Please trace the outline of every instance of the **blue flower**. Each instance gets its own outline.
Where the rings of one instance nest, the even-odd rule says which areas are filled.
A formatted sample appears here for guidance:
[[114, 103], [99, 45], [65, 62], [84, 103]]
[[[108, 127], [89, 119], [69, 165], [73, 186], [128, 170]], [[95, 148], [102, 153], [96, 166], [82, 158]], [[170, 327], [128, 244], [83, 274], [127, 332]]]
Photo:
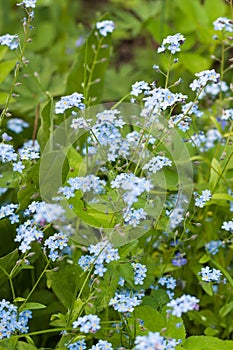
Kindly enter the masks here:
[[55, 104], [55, 113], [57, 114], [61, 114], [65, 112], [66, 110], [71, 108], [76, 107], [82, 110], [83, 109], [85, 108], [85, 105], [81, 102], [84, 98], [83, 94], [75, 92], [73, 94], [64, 96]]
[[220, 270], [214, 268], [212, 269], [208, 266], [201, 268], [201, 272], [200, 270], [199, 275], [201, 275], [202, 280], [206, 282], [214, 282], [219, 283], [221, 278], [222, 274]]
[[59, 257], [59, 252], [63, 250], [67, 245], [68, 243], [68, 239], [64, 233], [60, 232], [58, 233], [57, 233], [45, 240], [44, 247], [48, 247], [48, 249], [50, 249], [49, 255], [48, 255], [52, 260], [53, 261], [57, 260]]
[[93, 345], [90, 349], [91, 350], [113, 350], [112, 344], [104, 340], [99, 340], [97, 344]]
[[177, 34], [170, 36], [166, 37], [163, 41], [161, 47], [158, 48], [157, 52], [159, 53], [163, 52], [167, 50], [171, 52], [171, 54], [175, 54], [177, 52], [181, 51], [180, 46], [184, 44], [185, 38], [182, 34], [178, 33]]
[[134, 281], [135, 285], [143, 285], [144, 280], [146, 276], [147, 270], [146, 266], [141, 264], [142, 263], [132, 263], [131, 266], [133, 267], [134, 271]]
[[14, 50], [18, 48], [19, 44], [19, 39], [18, 35], [14, 35], [6, 34], [2, 36], [0, 36], [0, 45], [6, 46], [10, 48], [12, 50]]
[[27, 8], [35, 8], [36, 6], [36, 1], [38, 0], [22, 0], [21, 3], [18, 3], [17, 6], [23, 6]]
[[99, 33], [103, 36], [107, 36], [108, 33], [112, 33], [115, 28], [115, 25], [113, 21], [111, 20], [103, 20], [105, 21], [98, 22], [96, 23], [96, 27], [99, 31]]
[[199, 301], [200, 300], [195, 297], [190, 295], [185, 295], [185, 294], [180, 297], [176, 299], [171, 300], [167, 305], [172, 310], [168, 310], [168, 313], [170, 313], [175, 316], [180, 317], [181, 317], [182, 313], [186, 313], [187, 311], [196, 310], [198, 309], [198, 305]]
[[100, 318], [96, 315], [90, 314], [82, 317], [79, 317], [76, 322], [75, 320], [73, 323], [73, 328], [81, 327], [80, 328], [80, 332], [85, 333], [94, 333], [101, 328], [100, 325]]
[[80, 339], [82, 340], [78, 340], [77, 342], [69, 344], [66, 344], [66, 347], [70, 350], [85, 350], [86, 348], [86, 343], [84, 339]]
[[161, 336], [159, 332], [154, 332], [156, 333], [149, 332], [147, 335], [143, 336], [137, 336], [135, 340], [135, 350], [148, 350], [152, 349], [175, 350], [177, 345], [181, 343], [181, 340], [177, 340], [173, 338], [168, 338]]
[[210, 191], [208, 190], [203, 190], [201, 194], [202, 195], [199, 195], [195, 193], [194, 192], [195, 198], [195, 206], [202, 208], [204, 207], [205, 203], [209, 201], [211, 199], [212, 195]]
[[229, 32], [233, 32], [233, 25], [232, 20], [225, 17], [219, 17], [213, 22], [214, 28], [217, 31], [224, 31], [222, 30]]

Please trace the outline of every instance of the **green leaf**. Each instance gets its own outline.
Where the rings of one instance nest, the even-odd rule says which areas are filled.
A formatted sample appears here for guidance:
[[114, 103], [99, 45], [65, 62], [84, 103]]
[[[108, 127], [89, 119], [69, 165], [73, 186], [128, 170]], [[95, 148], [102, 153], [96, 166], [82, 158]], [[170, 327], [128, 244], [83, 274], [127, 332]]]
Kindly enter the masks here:
[[0, 259], [0, 285], [5, 284], [8, 279], [7, 274], [10, 274], [11, 270], [12, 270], [16, 263], [19, 258], [18, 251], [16, 248], [15, 250], [5, 256], [1, 258]]
[[14, 68], [16, 63], [16, 59], [10, 59], [12, 60], [5, 61], [0, 63], [0, 82], [1, 84], [4, 80], [13, 69]]
[[77, 283], [80, 287], [81, 282], [82, 284], [82, 279], [80, 279], [80, 275], [84, 272], [76, 265], [67, 265], [62, 268], [61, 268], [57, 271], [48, 271], [46, 274], [47, 280], [47, 284], [48, 288], [52, 288], [57, 297], [61, 302], [67, 309], [70, 308], [73, 301], [73, 294], [75, 290], [76, 286]]
[[46, 308], [46, 305], [36, 302], [29, 302], [25, 304], [24, 304], [22, 308], [20, 306], [19, 310], [21, 311], [28, 310], [41, 309]]
[[[85, 97], [86, 103], [91, 104], [95, 104], [100, 103], [104, 85], [104, 78], [110, 55], [111, 43], [111, 33], [104, 37], [98, 34], [96, 28], [94, 28], [81, 49], [75, 62], [69, 73], [67, 81], [66, 94], [75, 92], [73, 91], [83, 92]], [[105, 15], [99, 21], [105, 20], [109, 17]]]
[[49, 139], [51, 134], [53, 130], [53, 124], [54, 108], [53, 99], [51, 98], [46, 104], [43, 109], [41, 113], [41, 123], [40, 127], [38, 131], [37, 138], [40, 145], [42, 152], [44, 148]]
[[214, 190], [219, 180], [220, 175], [221, 177], [222, 170], [220, 164], [216, 159], [217, 158], [213, 158], [211, 163], [210, 176], [209, 181], [209, 185], [210, 191]]
[[185, 341], [183, 346], [184, 350], [232, 350], [233, 348], [233, 341], [224, 341], [214, 337], [206, 336], [191, 336]]
[[20, 204], [19, 209], [24, 209], [28, 206], [32, 199], [35, 195], [39, 195], [39, 169], [40, 161], [39, 161], [34, 164], [31, 167], [24, 175], [22, 181], [21, 186], [17, 194], [19, 203]]
[[31, 344], [26, 343], [21, 341], [20, 340], [17, 344], [17, 346], [16, 350], [34, 350], [38, 349], [37, 347]]
[[226, 315], [232, 311], [233, 307], [233, 301], [230, 302], [225, 305], [219, 310], [219, 314], [221, 318], [225, 317]]
[[199, 260], [198, 262], [201, 264], [207, 263], [210, 259], [210, 257], [206, 254], [204, 254]]
[[144, 320], [144, 327], [153, 332], [157, 332], [156, 331], [160, 332], [160, 330], [166, 326], [166, 322], [163, 316], [156, 310], [147, 305], [145, 306], [140, 306], [135, 309], [135, 314], [136, 318]]

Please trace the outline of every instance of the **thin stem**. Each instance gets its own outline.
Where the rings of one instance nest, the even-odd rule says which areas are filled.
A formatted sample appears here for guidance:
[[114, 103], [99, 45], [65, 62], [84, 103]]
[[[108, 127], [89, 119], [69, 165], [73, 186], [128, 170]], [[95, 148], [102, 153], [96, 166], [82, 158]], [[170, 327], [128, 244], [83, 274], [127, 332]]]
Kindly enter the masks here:
[[23, 309], [23, 307], [28, 301], [31, 296], [35, 290], [37, 286], [42, 278], [51, 261], [51, 259], [49, 259], [45, 267], [41, 273], [39, 277], [31, 290], [27, 296], [25, 300], [21, 306], [20, 305], [20, 309]]

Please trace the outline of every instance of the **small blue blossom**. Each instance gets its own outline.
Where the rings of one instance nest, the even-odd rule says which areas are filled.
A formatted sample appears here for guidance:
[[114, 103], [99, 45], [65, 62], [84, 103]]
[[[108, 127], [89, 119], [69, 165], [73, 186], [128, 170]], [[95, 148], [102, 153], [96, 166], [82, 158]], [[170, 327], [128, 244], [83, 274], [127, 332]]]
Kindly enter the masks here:
[[91, 350], [113, 350], [112, 344], [104, 340], [99, 340], [97, 344], [93, 345], [90, 349]]
[[7, 121], [7, 128], [12, 131], [18, 134], [22, 132], [24, 128], [28, 128], [29, 126], [29, 124], [23, 120], [19, 118], [12, 118]]
[[68, 243], [68, 239], [64, 233], [60, 232], [58, 233], [57, 233], [45, 240], [44, 247], [46, 247], [51, 250], [50, 251], [48, 255], [49, 259], [50, 257], [53, 262], [59, 258], [59, 252], [63, 250], [67, 245]]
[[104, 272], [106, 272], [106, 268], [104, 267], [104, 263], [109, 263], [112, 261], [117, 260], [120, 258], [118, 254], [118, 250], [113, 248], [110, 242], [100, 242], [95, 245], [91, 245], [88, 249], [90, 253], [90, 255], [81, 256], [78, 262], [80, 266], [84, 271], [88, 270], [91, 266], [93, 263], [94, 267], [94, 274], [98, 275], [103, 278]]
[[9, 338], [16, 332], [18, 331], [21, 333], [27, 333], [29, 329], [28, 325], [28, 321], [32, 316], [32, 312], [28, 310], [26, 310], [18, 314], [18, 312], [17, 307], [12, 304], [4, 299], [3, 298], [0, 302], [0, 339]]
[[233, 233], [233, 218], [232, 220], [227, 222], [228, 221], [223, 222], [223, 224], [221, 228], [229, 232]]
[[18, 3], [17, 6], [23, 6], [27, 8], [35, 8], [36, 6], [36, 1], [38, 0], [22, 0], [21, 3]]
[[172, 290], [175, 289], [176, 285], [176, 279], [175, 279], [172, 277], [162, 277], [158, 280], [158, 284], [162, 285], [163, 286], [167, 286], [165, 287]]
[[117, 290], [114, 296], [110, 301], [109, 305], [113, 306], [113, 308], [117, 311], [121, 313], [132, 312], [136, 306], [140, 305], [142, 301], [142, 297], [145, 295], [144, 291], [141, 293], [133, 293], [126, 290], [124, 291], [119, 291]]
[[66, 110], [71, 108], [76, 107], [82, 110], [83, 108], [84, 110], [85, 106], [82, 102], [82, 101], [84, 98], [83, 94], [75, 92], [73, 94], [64, 96], [55, 104], [55, 113], [57, 114], [61, 114], [65, 112]]
[[179, 253], [178, 252], [172, 260], [172, 265], [179, 267], [180, 267], [186, 264], [187, 263], [187, 259], [185, 258], [183, 254]]
[[122, 288], [123, 287], [125, 283], [125, 279], [122, 277], [121, 276], [118, 282], [118, 286], [119, 284]]
[[220, 74], [215, 72], [215, 70], [213, 69], [211, 70], [205, 70], [195, 74], [196, 77], [198, 77], [198, 79], [196, 79], [190, 84], [190, 88], [194, 91], [199, 91], [206, 86], [206, 85], [210, 80], [210, 82], [219, 83], [220, 79]]
[[[12, 224], [19, 221], [16, 221], [16, 216], [15, 212], [18, 208], [18, 204], [14, 204], [12, 203], [5, 206], [2, 206], [0, 209], [0, 219], [8, 217], [9, 217], [10, 222], [12, 219]], [[17, 219], [19, 219], [19, 217], [17, 214]]]
[[171, 54], [175, 54], [177, 52], [181, 51], [180, 46], [184, 44], [185, 38], [182, 34], [178, 33], [177, 34], [170, 36], [166, 37], [163, 41], [161, 47], [158, 48], [157, 52], [159, 53], [163, 52], [167, 50], [171, 52]]
[[134, 281], [135, 285], [143, 285], [144, 280], [146, 276], [147, 270], [146, 266], [141, 264], [142, 263], [132, 263], [131, 266], [133, 267], [134, 273]]
[[205, 248], [209, 254], [214, 255], [219, 251], [219, 247], [223, 247], [224, 245], [224, 243], [220, 240], [213, 240], [205, 244]]
[[17, 234], [15, 238], [15, 242], [20, 242], [19, 250], [23, 253], [27, 252], [26, 251], [31, 249], [31, 248], [30, 244], [35, 241], [41, 241], [44, 236], [43, 232], [35, 226], [35, 222], [32, 220], [27, 220], [27, 221], [20, 225], [16, 230]]
[[19, 37], [18, 35], [14, 35], [6, 34], [2, 36], [0, 36], [0, 45], [9, 47], [12, 50], [14, 50], [18, 48], [19, 44]]
[[0, 143], [0, 161], [3, 163], [11, 162], [12, 161], [16, 161], [17, 159], [17, 154], [16, 154], [13, 146], [8, 144], [2, 143]]
[[202, 208], [203, 208], [206, 203], [207, 202], [211, 199], [212, 195], [210, 191], [211, 190], [203, 190], [201, 194], [202, 195], [200, 195], [196, 193], [194, 194], [195, 196], [195, 206]]
[[23, 169], [25, 169], [25, 165], [21, 162], [23, 161], [19, 161], [15, 163], [13, 163], [13, 171], [16, 172], [22, 173]]
[[134, 227], [135, 227], [140, 224], [140, 221], [144, 219], [146, 219], [146, 215], [147, 215], [143, 208], [136, 209], [130, 208], [125, 208], [123, 212], [123, 217], [125, 224], [130, 225]]
[[160, 170], [164, 167], [166, 166], [170, 166], [172, 165], [172, 161], [166, 157], [164, 156], [155, 156], [157, 157], [153, 157], [149, 162], [144, 165], [142, 169], [144, 170], [148, 170], [150, 172], [155, 174], [156, 172]]
[[100, 34], [105, 37], [109, 34], [107, 33], [112, 33], [114, 31], [115, 27], [115, 25], [113, 21], [111, 20], [103, 20], [105, 21], [101, 21], [96, 23], [96, 27], [99, 31]]
[[175, 350], [177, 345], [181, 343], [181, 340], [177, 340], [173, 338], [168, 338], [161, 336], [159, 332], [154, 332], [156, 333], [149, 332], [147, 335], [143, 336], [137, 336], [135, 340], [135, 345], [137, 345], [133, 348], [136, 350], [148, 350], [152, 349]]
[[213, 22], [214, 28], [216, 31], [220, 31], [233, 32], [233, 25], [232, 20], [225, 17], [219, 17]]
[[190, 295], [185, 295], [185, 294], [180, 297], [172, 300], [167, 304], [167, 306], [172, 309], [167, 312], [170, 313], [175, 316], [180, 317], [181, 317], [182, 313], [185, 313], [192, 310], [198, 310], [198, 305], [199, 301], [200, 300], [195, 297]]
[[69, 344], [66, 344], [66, 347], [70, 350], [83, 350], [87, 349], [85, 340], [83, 339], [79, 340], [77, 342]]
[[79, 317], [76, 322], [75, 320], [73, 323], [73, 328], [81, 327], [80, 328], [80, 332], [85, 333], [94, 333], [101, 328], [100, 325], [100, 318], [96, 315], [90, 314], [82, 317]]
[[212, 269], [208, 266], [201, 268], [201, 272], [200, 270], [199, 275], [201, 275], [202, 280], [206, 282], [212, 282], [219, 283], [221, 278], [222, 274], [220, 270], [214, 268]]
[[130, 93], [131, 95], [136, 96], [140, 95], [141, 93], [145, 93], [150, 90], [149, 84], [147, 82], [143, 81], [139, 81], [135, 82], [132, 86], [132, 89]]

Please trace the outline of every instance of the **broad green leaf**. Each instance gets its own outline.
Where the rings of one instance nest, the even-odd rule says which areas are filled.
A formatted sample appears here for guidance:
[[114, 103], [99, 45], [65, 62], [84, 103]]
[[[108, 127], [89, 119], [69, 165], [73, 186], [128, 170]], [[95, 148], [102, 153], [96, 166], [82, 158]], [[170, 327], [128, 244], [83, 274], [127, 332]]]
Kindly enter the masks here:
[[28, 303], [24, 304], [22, 308], [20, 306], [19, 310], [21, 311], [28, 310], [41, 309], [46, 308], [46, 305], [36, 302], [26, 302]]
[[222, 170], [220, 164], [216, 159], [217, 158], [213, 158], [212, 162], [211, 163], [210, 173], [209, 184], [210, 191], [214, 190], [219, 180], [220, 175], [221, 177]]
[[5, 283], [8, 279], [7, 274], [10, 274], [11, 270], [12, 270], [16, 263], [19, 258], [18, 250], [16, 248], [15, 250], [5, 256], [1, 258], [0, 259], [0, 286]]
[[3, 59], [6, 54], [8, 50], [7, 47], [5, 47], [1, 46], [0, 49], [0, 61]]
[[219, 314], [221, 318], [223, 318], [232, 311], [233, 307], [233, 301], [230, 302], [225, 305], [219, 310]]
[[0, 82], [1, 84], [4, 80], [13, 69], [14, 68], [16, 63], [16, 59], [10, 59], [12, 60], [5, 61], [0, 63]]
[[206, 336], [191, 336], [185, 341], [183, 346], [184, 350], [232, 350], [233, 348], [233, 341], [224, 341], [214, 337]]
[[61, 302], [67, 309], [70, 308], [73, 301], [73, 294], [77, 283], [79, 287], [82, 282], [81, 278], [80, 280], [80, 275], [84, 272], [76, 265], [66, 265], [65, 267], [61, 268], [57, 271], [50, 271], [46, 273], [47, 281], [48, 288], [52, 288], [53, 291]]
[[153, 332], [160, 332], [162, 328], [164, 328], [166, 326], [166, 322], [164, 318], [161, 313], [154, 309], [149, 306], [145, 305], [147, 306], [140, 306], [135, 309], [135, 314], [136, 318], [143, 320], [144, 320], [144, 327]]
[[[110, 54], [111, 44], [111, 34], [109, 34], [105, 37], [98, 34], [98, 33], [95, 27], [81, 49], [75, 62], [68, 75], [66, 91], [67, 94], [72, 93], [75, 91], [79, 92], [84, 93], [85, 99], [87, 103], [92, 105], [100, 102], [104, 85], [104, 81], [105, 73], [108, 63]], [[107, 14], [100, 19], [100, 21], [107, 19]]]
[[207, 263], [210, 259], [210, 257], [206, 254], [204, 254], [199, 260], [198, 262], [201, 264]]
[[17, 347], [16, 350], [34, 350], [38, 349], [37, 347], [31, 344], [20, 341], [17, 343]]
[[40, 117], [41, 123], [40, 128], [39, 128], [37, 136], [38, 141], [40, 145], [42, 152], [44, 148], [50, 137], [53, 131], [53, 124], [54, 108], [53, 99], [51, 98], [46, 104], [43, 109], [41, 113], [41, 119]]
[[180, 55], [180, 60], [186, 69], [193, 74], [199, 71], [200, 71], [200, 66], [203, 70], [209, 68], [211, 61], [211, 60], [206, 57], [204, 57], [197, 53], [191, 52], [193, 53], [185, 52], [181, 52]]
[[40, 161], [38, 161], [33, 165], [32, 165], [30, 169], [24, 174], [22, 181], [21, 186], [18, 192], [18, 200], [20, 205], [19, 209], [24, 209], [27, 207], [34, 197], [39, 195], [39, 169]]

